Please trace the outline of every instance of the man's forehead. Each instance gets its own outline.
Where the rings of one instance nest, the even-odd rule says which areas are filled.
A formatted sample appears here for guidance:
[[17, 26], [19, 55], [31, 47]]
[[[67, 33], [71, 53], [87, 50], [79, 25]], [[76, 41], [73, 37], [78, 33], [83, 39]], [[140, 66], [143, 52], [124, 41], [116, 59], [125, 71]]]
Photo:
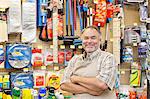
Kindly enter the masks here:
[[92, 36], [90, 35], [94, 36], [98, 36], [99, 34], [97, 30], [90, 28], [89, 28], [85, 30], [82, 35], [84, 35], [84, 36], [86, 35], [89, 36], [87, 35]]

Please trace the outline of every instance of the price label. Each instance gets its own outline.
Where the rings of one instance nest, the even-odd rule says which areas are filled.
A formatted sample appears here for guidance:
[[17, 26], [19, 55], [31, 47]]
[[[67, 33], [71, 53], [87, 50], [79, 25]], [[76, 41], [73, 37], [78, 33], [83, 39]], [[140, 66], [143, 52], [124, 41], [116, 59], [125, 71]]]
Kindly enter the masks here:
[[60, 49], [65, 49], [65, 45], [60, 45]]
[[119, 73], [124, 74], [125, 74], [125, 71], [122, 71]]
[[137, 23], [133, 23], [134, 26], [138, 26], [138, 24]]
[[6, 9], [4, 8], [0, 8], [0, 11], [4, 12]]
[[75, 46], [74, 45], [70, 45], [71, 50], [72, 49], [75, 49]]
[[11, 76], [9, 75], [4, 75], [4, 78], [9, 78]]
[[42, 49], [42, 45], [38, 45], [37, 47], [38, 49]]
[[110, 42], [113, 42], [113, 38], [110, 38]]
[[77, 47], [80, 49], [84, 48], [80, 45], [80, 46]]
[[24, 68], [23, 70], [24, 72], [28, 72], [30, 70], [28, 68]]
[[59, 66], [54, 66], [54, 70], [57, 71], [59, 70]]
[[46, 66], [41, 66], [42, 71], [43, 70], [46, 70]]
[[0, 76], [0, 84], [2, 81], [3, 76], [1, 74]]
[[50, 48], [53, 49], [53, 45], [50, 45]]
[[137, 46], [137, 43], [133, 43], [133, 46]]

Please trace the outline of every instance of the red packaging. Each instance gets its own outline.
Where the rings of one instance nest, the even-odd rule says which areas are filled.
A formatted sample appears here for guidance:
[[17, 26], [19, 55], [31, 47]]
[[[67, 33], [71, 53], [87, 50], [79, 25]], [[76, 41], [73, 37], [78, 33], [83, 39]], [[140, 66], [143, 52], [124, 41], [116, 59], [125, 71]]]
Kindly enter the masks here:
[[45, 66], [50, 65], [52, 65], [53, 61], [53, 50], [47, 49], [44, 51], [44, 64]]
[[32, 57], [31, 62], [33, 66], [42, 66], [43, 64], [43, 59], [42, 50], [40, 49], [33, 49], [32, 52]]
[[60, 64], [64, 64], [65, 56], [64, 55], [64, 51], [59, 51], [58, 54], [58, 63]]
[[100, 24], [100, 26], [103, 27], [105, 25], [106, 21], [107, 9], [106, 0], [98, 0], [98, 4], [96, 4], [96, 10], [95, 14], [94, 25], [98, 26], [99, 22]]
[[73, 56], [73, 52], [71, 50], [67, 50], [66, 53], [66, 61], [69, 61], [72, 57]]
[[37, 76], [36, 79], [36, 86], [43, 86], [44, 84], [44, 77], [42, 76]]
[[48, 39], [52, 39], [53, 38], [53, 34], [52, 23], [52, 18], [48, 18], [47, 21], [47, 27]]
[[108, 2], [107, 5], [107, 18], [113, 18], [113, 12], [114, 8], [112, 3]]
[[63, 36], [64, 35], [63, 28], [64, 30], [63, 23], [63, 16], [59, 15], [58, 18], [59, 22], [58, 20], [58, 36]]

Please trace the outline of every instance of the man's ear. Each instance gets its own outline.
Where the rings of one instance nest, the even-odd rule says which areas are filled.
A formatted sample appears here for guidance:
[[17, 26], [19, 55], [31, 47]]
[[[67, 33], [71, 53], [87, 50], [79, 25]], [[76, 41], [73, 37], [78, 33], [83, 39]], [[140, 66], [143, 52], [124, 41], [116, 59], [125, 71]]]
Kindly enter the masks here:
[[100, 42], [102, 40], [102, 36], [100, 36], [99, 39]]
[[79, 39], [83, 40], [83, 35], [81, 34]]

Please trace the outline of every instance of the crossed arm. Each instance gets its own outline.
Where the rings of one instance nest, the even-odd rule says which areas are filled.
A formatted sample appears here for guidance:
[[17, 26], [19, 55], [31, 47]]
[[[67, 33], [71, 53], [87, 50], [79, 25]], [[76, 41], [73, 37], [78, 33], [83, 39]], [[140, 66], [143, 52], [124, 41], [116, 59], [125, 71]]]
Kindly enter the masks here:
[[[102, 65], [101, 70], [102, 71], [104, 72], [98, 73], [105, 78], [103, 81], [95, 77], [85, 77], [72, 75], [72, 70], [74, 69], [72, 69], [74, 65], [75, 62], [69, 62], [72, 63], [67, 68], [65, 74], [65, 79], [69, 79], [71, 81], [67, 82], [61, 84], [61, 89], [72, 93], [78, 94], [83, 93], [87, 93], [93, 95], [97, 95], [97, 96], [102, 94], [102, 92], [105, 92], [103, 91], [109, 88], [112, 89], [112, 88], [115, 83], [115, 73], [116, 73], [115, 69], [116, 69], [114, 60], [113, 56], [108, 56], [106, 60], [104, 65]], [[105, 81], [107, 81], [107, 85], [105, 82], [102, 82]]]
[[108, 88], [106, 84], [105, 83], [101, 81], [96, 78], [93, 77], [93, 78], [82, 77], [78, 76], [71, 76], [70, 80], [72, 81], [70, 82], [66, 82], [62, 84], [61, 85], [61, 89], [69, 92], [77, 94], [86, 93], [97, 96], [102, 94], [103, 91]]
[[109, 87], [102, 81], [101, 81], [94, 77], [90, 77], [86, 78], [88, 77], [75, 76], [71, 76], [71, 80], [73, 83], [77, 83], [91, 90], [96, 91], [103, 91], [107, 89]]

